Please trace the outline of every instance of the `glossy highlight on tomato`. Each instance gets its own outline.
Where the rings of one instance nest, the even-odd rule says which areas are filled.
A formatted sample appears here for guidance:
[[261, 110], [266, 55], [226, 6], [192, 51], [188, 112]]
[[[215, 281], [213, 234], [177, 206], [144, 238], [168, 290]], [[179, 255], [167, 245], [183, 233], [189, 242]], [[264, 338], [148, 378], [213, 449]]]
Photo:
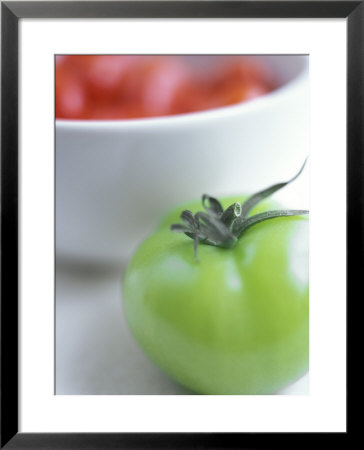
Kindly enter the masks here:
[[[118, 120], [166, 116], [206, 110], [238, 103], [255, 98], [271, 91], [275, 86], [272, 71], [261, 61], [247, 57], [232, 57], [216, 56], [218, 62], [212, 70], [197, 70], [197, 65], [191, 63], [191, 57], [164, 55], [155, 56], [139, 55], [60, 55], [56, 57], [55, 78], [56, 119], [91, 120]], [[203, 66], [204, 56], [194, 57], [199, 59], [199, 66]]]
[[[198, 248], [198, 261], [194, 256], [192, 240], [183, 234], [175, 234], [170, 231], [171, 224], [179, 220], [181, 206], [166, 216], [152, 235], [140, 245], [127, 267], [123, 282], [123, 298], [126, 317], [132, 333], [146, 354], [171, 377], [194, 392], [202, 394], [272, 394], [297, 379], [308, 370], [309, 350], [308, 217], [304, 216], [279, 217], [259, 223], [248, 229], [231, 249], [200, 244]], [[251, 215], [272, 209], [277, 205], [270, 200], [264, 200], [251, 211]], [[246, 197], [225, 199], [220, 202], [225, 208], [235, 201], [244, 201]], [[194, 213], [201, 209], [201, 202], [183, 205]]]

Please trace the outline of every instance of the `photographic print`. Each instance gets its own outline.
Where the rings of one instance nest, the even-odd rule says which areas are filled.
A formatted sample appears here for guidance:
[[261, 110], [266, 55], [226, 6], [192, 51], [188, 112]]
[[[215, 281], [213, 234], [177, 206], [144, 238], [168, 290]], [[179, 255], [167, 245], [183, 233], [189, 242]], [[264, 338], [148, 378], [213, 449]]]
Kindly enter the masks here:
[[293, 441], [335, 433], [336, 440], [347, 436], [347, 303], [362, 272], [359, 264], [361, 226], [363, 114], [362, 39], [364, 2], [312, 1], [266, 2], [225, 1], [181, 2], [24, 2], [2, 1], [1, 222], [2, 297], [1, 304], [1, 448], [17, 448], [244, 447], [253, 448], [282, 439]]
[[309, 360], [309, 214], [308, 191], [309, 163], [309, 57], [305, 55], [168, 55], [60, 54], [55, 56], [55, 196], [56, 298], [55, 393], [59, 395], [136, 395], [307, 395]]

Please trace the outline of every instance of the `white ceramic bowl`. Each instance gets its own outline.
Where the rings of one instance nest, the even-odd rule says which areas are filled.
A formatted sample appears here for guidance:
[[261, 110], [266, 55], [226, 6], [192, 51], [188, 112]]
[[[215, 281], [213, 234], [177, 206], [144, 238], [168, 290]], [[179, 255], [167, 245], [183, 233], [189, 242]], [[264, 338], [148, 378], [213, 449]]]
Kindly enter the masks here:
[[282, 85], [271, 93], [245, 103], [213, 110], [168, 117], [122, 121], [84, 121], [56, 120], [56, 250], [58, 258], [117, 263], [127, 260], [141, 240], [151, 232], [164, 212], [180, 203], [199, 198], [204, 193], [215, 196], [246, 193], [289, 178], [297, 171], [308, 152], [309, 121], [308, 106], [308, 61], [306, 56], [266, 56]]

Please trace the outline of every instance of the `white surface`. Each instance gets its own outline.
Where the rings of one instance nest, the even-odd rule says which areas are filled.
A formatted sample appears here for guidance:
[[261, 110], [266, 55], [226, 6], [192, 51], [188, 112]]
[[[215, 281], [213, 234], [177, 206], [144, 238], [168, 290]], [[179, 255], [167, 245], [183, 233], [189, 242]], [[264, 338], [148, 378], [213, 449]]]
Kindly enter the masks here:
[[[64, 267], [59, 269], [56, 278], [56, 394], [102, 394], [106, 395], [139, 394], [170, 394], [177, 395], [194, 393], [177, 384], [169, 378], [145, 356], [129, 332], [123, 313], [121, 290], [121, 274], [80, 271]], [[308, 374], [283, 390], [277, 394], [291, 395], [308, 394]]]

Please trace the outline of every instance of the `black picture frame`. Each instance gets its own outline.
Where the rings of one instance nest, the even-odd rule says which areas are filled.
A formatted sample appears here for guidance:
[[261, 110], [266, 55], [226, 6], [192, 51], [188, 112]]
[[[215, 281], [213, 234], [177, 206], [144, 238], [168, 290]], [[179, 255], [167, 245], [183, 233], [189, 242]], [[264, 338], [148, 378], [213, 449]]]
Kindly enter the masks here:
[[[364, 151], [364, 0], [356, 1], [181, 1], [63, 2], [59, 1], [51, 2], [1, 2], [2, 88], [1, 115], [1, 368], [1, 448], [17, 449], [44, 448], [61, 449], [136, 448], [175, 449], [190, 448], [256, 448], [278, 442], [282, 445], [292, 447], [297, 438], [297, 434], [271, 433], [72, 433], [18, 433], [18, 262], [18, 186], [19, 180], [18, 169], [18, 25], [21, 18], [247, 18], [347, 18], [347, 28], [347, 186], [347, 302], [355, 293], [363, 272], [363, 216], [364, 192], [362, 178], [364, 171]], [[324, 433], [314, 433], [315, 444], [328, 437]], [[304, 433], [298, 438], [303, 445], [313, 435], [309, 433]], [[349, 427], [347, 433], [337, 433], [336, 440], [347, 439]]]

